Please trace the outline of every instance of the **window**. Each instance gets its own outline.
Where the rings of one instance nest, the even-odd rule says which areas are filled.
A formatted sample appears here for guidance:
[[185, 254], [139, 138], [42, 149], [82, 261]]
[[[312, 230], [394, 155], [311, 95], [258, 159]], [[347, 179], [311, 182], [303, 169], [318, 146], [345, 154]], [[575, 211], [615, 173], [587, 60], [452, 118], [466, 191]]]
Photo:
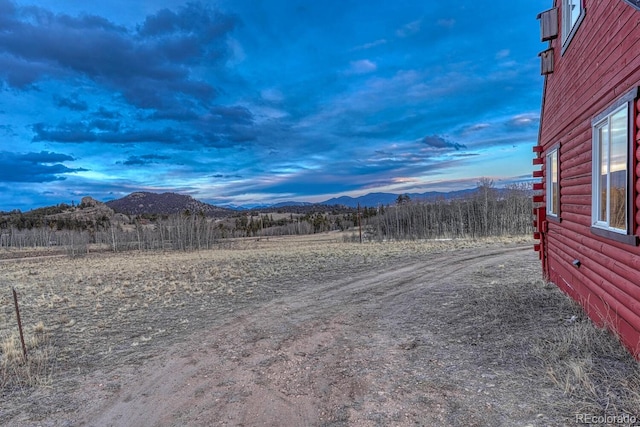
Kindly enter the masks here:
[[640, 88], [635, 86], [592, 120], [592, 222], [591, 232], [596, 235], [636, 246], [640, 245], [640, 237], [634, 234], [635, 213], [634, 192], [634, 168], [635, 148], [632, 136], [635, 132], [633, 128], [635, 120], [633, 118], [636, 113], [634, 106], [640, 95]]
[[558, 149], [556, 148], [547, 153], [546, 158], [546, 203], [547, 215], [557, 217], [559, 216], [560, 201], [559, 184], [559, 160]]
[[584, 17], [584, 10], [582, 6], [582, 0], [562, 0], [562, 7], [561, 11], [562, 15], [562, 28], [561, 26], [563, 51], [566, 49], [579, 25]]
[[611, 113], [605, 113], [604, 117], [594, 123], [593, 128], [593, 167], [592, 222], [595, 227], [620, 233], [627, 234], [628, 226], [627, 216], [629, 195], [628, 180], [629, 134], [629, 103], [625, 102], [622, 106], [617, 107]]
[[628, 3], [637, 9], [640, 9], [640, 0], [624, 0]]

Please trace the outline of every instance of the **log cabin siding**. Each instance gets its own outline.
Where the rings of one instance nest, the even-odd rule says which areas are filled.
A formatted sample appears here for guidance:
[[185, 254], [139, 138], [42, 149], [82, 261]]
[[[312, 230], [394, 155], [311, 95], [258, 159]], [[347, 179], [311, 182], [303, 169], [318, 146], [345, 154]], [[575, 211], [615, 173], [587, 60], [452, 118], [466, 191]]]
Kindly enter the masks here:
[[[596, 323], [607, 326], [616, 332], [633, 355], [640, 359], [640, 247], [595, 234], [592, 229], [593, 141], [592, 120], [631, 90], [640, 86], [640, 17], [640, 10], [623, 1], [584, 0], [585, 15], [570, 44], [563, 53], [560, 39], [551, 40], [548, 47], [554, 50], [554, 72], [545, 76], [539, 145], [542, 151], [537, 154], [546, 161], [546, 154], [552, 149], [559, 146], [559, 165], [560, 217], [556, 220], [546, 220], [536, 234], [542, 240], [539, 246], [545, 275], [569, 295], [581, 303], [589, 315]], [[632, 102], [631, 117], [629, 164], [631, 179], [627, 188], [630, 193], [628, 226], [631, 232], [640, 235], [640, 116], [640, 99]], [[546, 165], [542, 164], [541, 170], [543, 189], [546, 189]], [[553, 5], [561, 12], [562, 2], [558, 0]], [[545, 210], [546, 197], [537, 213]]]

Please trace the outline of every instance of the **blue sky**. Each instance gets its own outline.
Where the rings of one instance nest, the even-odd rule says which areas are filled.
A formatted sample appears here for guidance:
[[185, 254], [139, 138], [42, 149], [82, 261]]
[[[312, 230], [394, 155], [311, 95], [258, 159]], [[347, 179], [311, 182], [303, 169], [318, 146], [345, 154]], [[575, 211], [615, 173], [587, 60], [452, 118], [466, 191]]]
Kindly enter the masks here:
[[341, 195], [357, 196], [376, 191], [398, 193], [471, 188], [481, 176], [493, 178], [498, 185], [531, 177], [532, 146], [536, 143], [543, 81], [537, 55], [546, 46], [539, 41], [538, 13], [551, 6], [551, 1], [363, 1], [227, 0], [190, 3], [172, 0], [94, 2], [85, 0], [0, 0], [0, 210], [23, 209], [77, 201], [86, 194], [103, 201], [119, 198], [135, 191], [176, 191], [215, 204], [275, 203], [289, 200], [318, 201]]

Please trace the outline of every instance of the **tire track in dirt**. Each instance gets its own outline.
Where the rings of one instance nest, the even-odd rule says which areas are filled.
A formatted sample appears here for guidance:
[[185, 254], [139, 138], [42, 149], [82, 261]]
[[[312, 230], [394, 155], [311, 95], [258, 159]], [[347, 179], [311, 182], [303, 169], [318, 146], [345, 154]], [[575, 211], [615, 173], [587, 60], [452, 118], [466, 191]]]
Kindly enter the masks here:
[[[424, 316], [411, 318], [431, 302], [434, 311], [451, 302], [459, 287], [473, 282], [476, 270], [497, 264], [514, 263], [530, 251], [528, 246], [518, 247], [431, 254], [428, 259], [411, 259], [388, 267], [370, 270], [329, 274], [323, 279], [295, 289], [292, 293], [252, 307], [232, 316], [224, 325], [204, 332], [168, 349], [165, 354], [138, 368], [126, 367], [114, 372], [96, 374], [87, 378], [77, 396], [91, 396], [79, 415], [81, 425], [104, 426], [139, 425], [273, 425], [451, 425], [462, 414], [468, 425], [487, 425], [487, 406], [454, 381], [448, 381], [446, 370], [454, 369], [448, 341], [443, 339], [441, 327]], [[471, 371], [473, 361], [468, 353], [458, 362], [462, 370]], [[112, 390], [105, 390], [104, 384], [112, 384], [114, 377], [119, 385]], [[461, 404], [471, 406], [462, 411]]]

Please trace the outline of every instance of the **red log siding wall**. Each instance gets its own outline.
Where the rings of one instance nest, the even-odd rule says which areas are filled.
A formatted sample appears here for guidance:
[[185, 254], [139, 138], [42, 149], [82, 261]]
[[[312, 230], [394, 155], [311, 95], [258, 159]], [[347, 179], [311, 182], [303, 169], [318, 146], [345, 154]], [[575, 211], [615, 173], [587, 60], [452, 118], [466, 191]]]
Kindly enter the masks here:
[[[560, 221], [549, 220], [545, 241], [547, 261], [545, 274], [563, 290], [582, 303], [589, 314], [597, 323], [611, 327], [619, 333], [624, 343], [635, 356], [640, 358], [640, 247], [621, 243], [591, 234], [592, 152], [592, 119], [640, 83], [640, 12], [622, 1], [584, 0], [586, 15], [565, 53], [561, 56], [561, 36], [550, 43], [554, 49], [555, 71], [546, 77], [540, 136], [543, 159], [553, 145], [560, 143]], [[637, 145], [632, 165], [635, 171], [635, 182], [629, 186], [634, 193], [636, 209], [631, 228], [640, 236], [640, 164], [640, 100], [633, 110], [635, 127], [633, 142]], [[572, 265], [573, 260], [580, 260], [581, 265], [577, 268]], [[562, 8], [561, 1], [556, 1], [555, 7]]]
[[633, 166], [635, 170], [636, 185], [631, 187], [634, 192], [634, 199], [636, 200], [635, 207], [635, 221], [636, 223], [635, 234], [640, 236], [640, 100], [638, 100], [635, 106], [634, 131], [636, 148], [634, 162]]

